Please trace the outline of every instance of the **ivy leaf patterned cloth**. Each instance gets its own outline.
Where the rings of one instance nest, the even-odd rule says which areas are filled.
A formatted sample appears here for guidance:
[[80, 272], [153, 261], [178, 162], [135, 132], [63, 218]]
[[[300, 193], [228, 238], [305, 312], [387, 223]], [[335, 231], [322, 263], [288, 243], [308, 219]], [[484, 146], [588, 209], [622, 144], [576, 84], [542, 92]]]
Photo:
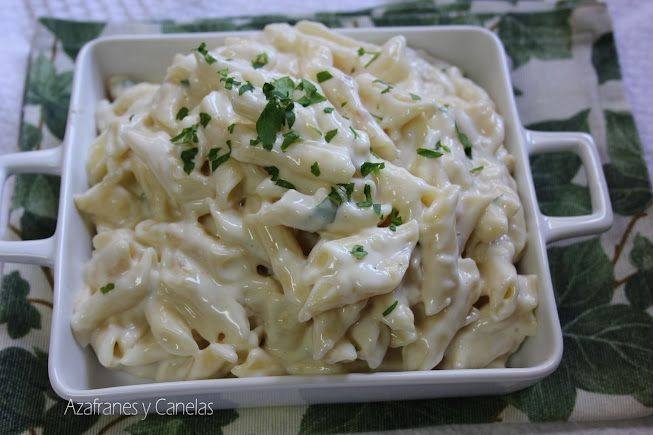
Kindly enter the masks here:
[[[313, 405], [215, 411], [211, 416], [165, 416], [73, 415], [66, 402], [54, 393], [47, 378], [47, 356], [52, 307], [52, 271], [36, 266], [5, 264], [1, 274], [0, 300], [0, 432], [9, 434], [36, 431], [70, 433], [107, 431], [137, 434], [202, 432], [317, 433], [367, 432], [397, 429], [423, 431], [438, 425], [509, 422], [595, 421], [653, 416], [653, 225], [651, 184], [634, 120], [625, 97], [610, 20], [605, 4], [590, 1], [528, 2], [459, 2], [419, 1], [394, 4], [348, 13], [324, 13], [307, 16], [265, 16], [205, 19], [190, 22], [134, 23], [74, 22], [42, 17], [34, 43], [25, 93], [18, 152], [57, 146], [64, 135], [75, 57], [84, 43], [100, 36], [135, 33], [159, 33], [259, 29], [269, 22], [315, 19], [331, 27], [470, 24], [488, 27], [499, 35], [508, 53], [516, 98], [521, 119], [528, 128], [549, 131], [583, 131], [593, 135], [601, 155], [615, 214], [614, 228], [601, 235], [549, 246], [548, 253], [566, 350], [561, 365], [554, 374], [526, 390], [500, 396], [350, 404]], [[563, 216], [588, 214], [592, 209], [580, 159], [570, 153], [533, 155], [531, 162], [539, 202], [543, 213]], [[16, 175], [7, 234], [12, 240], [44, 238], [53, 233], [56, 224], [59, 177], [39, 174]]]

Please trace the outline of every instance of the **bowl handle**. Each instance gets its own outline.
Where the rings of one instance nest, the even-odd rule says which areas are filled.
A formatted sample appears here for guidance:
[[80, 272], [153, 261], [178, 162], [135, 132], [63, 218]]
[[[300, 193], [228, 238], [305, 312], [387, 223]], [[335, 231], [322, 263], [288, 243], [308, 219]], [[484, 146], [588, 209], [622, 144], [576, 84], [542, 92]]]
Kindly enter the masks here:
[[[43, 150], [31, 151], [0, 155], [0, 203], [2, 199], [2, 188], [8, 176], [20, 173], [43, 173], [61, 175], [62, 149], [59, 145], [58, 147]], [[21, 241], [0, 241], [0, 261], [5, 262], [26, 263], [37, 264], [52, 267], [54, 262], [56, 231], [54, 235], [46, 239]]]
[[605, 231], [611, 227], [613, 220], [613, 214], [609, 194], [600, 159], [593, 138], [586, 133], [568, 132], [543, 132], [526, 130], [527, 146], [529, 155], [540, 153], [562, 151], [571, 151], [579, 156], [586, 171], [591, 200], [592, 213], [587, 215], [568, 217], [559, 217], [547, 216], [539, 213], [539, 217], [543, 225], [546, 242], [551, 242], [567, 238], [595, 234]]

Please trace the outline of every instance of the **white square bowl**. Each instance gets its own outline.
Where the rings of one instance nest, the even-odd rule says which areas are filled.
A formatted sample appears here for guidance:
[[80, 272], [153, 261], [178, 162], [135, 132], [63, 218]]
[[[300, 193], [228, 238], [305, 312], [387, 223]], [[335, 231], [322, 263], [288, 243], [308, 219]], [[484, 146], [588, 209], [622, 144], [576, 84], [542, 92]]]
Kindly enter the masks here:
[[[28, 262], [55, 266], [55, 289], [49, 361], [49, 375], [53, 388], [64, 399], [78, 402], [153, 403], [161, 399], [178, 402], [202, 401], [214, 408], [224, 408], [315, 403], [374, 401], [432, 398], [506, 393], [527, 387], [553, 372], [561, 360], [562, 340], [546, 255], [546, 243], [561, 238], [603, 231], [611, 225], [612, 216], [605, 182], [598, 157], [590, 137], [582, 134], [529, 132], [522, 127], [516, 110], [505, 53], [499, 40], [493, 33], [477, 27], [449, 26], [353, 29], [338, 31], [358, 39], [380, 43], [397, 34], [404, 34], [409, 45], [461, 67], [465, 74], [490, 93], [505, 121], [505, 146], [516, 159], [515, 177], [524, 207], [528, 231], [528, 244], [517, 268], [521, 274], [537, 274], [540, 302], [536, 314], [538, 325], [538, 335], [527, 339], [510, 361], [509, 368], [331, 375], [255, 377], [157, 383], [108, 369], [100, 365], [92, 349], [80, 347], [73, 337], [70, 324], [75, 298], [83, 283], [82, 268], [91, 255], [92, 228], [83, 220], [74, 205], [73, 196], [89, 188], [84, 163], [88, 147], [96, 136], [95, 109], [97, 102], [106, 97], [105, 84], [108, 77], [119, 73], [150, 81], [161, 81], [175, 53], [187, 53], [203, 41], [209, 46], [219, 46], [226, 36], [247, 35], [242, 32], [117, 37], [94, 40], [81, 50], [77, 59], [64, 146], [51, 150], [0, 156], [0, 179], [17, 172], [45, 172], [62, 174], [60, 206], [56, 234], [47, 240], [28, 242], [0, 242], [0, 260]], [[581, 156], [588, 175], [594, 211], [591, 215], [571, 218], [554, 218], [541, 215], [536, 202], [528, 155], [545, 150], [574, 150]]]

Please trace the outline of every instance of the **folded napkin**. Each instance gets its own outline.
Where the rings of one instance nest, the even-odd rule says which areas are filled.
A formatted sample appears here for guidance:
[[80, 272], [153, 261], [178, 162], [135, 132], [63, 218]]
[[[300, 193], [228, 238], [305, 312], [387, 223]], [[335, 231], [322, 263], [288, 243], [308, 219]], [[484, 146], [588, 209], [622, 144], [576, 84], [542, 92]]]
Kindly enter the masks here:
[[[44, 267], [4, 264], [0, 293], [0, 395], [0, 433], [12, 433], [40, 429], [59, 432], [124, 430], [131, 433], [143, 433], [234, 430], [241, 432], [304, 433], [335, 433], [427, 428], [444, 424], [507, 422], [590, 421], [639, 417], [653, 415], [653, 218], [649, 216], [653, 194], [639, 138], [623, 89], [610, 18], [605, 5], [593, 1], [529, 2], [458, 2], [420, 1], [400, 3], [348, 13], [324, 13], [301, 17], [317, 20], [333, 27], [452, 24], [469, 24], [490, 27], [502, 39], [509, 57], [516, 99], [521, 119], [528, 129], [589, 132], [595, 139], [603, 162], [615, 215], [614, 227], [602, 235], [549, 246], [548, 253], [565, 345], [563, 361], [556, 372], [527, 390], [500, 396], [352, 404], [340, 404], [215, 411], [211, 416], [76, 416], [52, 390], [48, 381], [47, 357], [52, 305], [52, 272]], [[105, 35], [144, 33], [210, 31], [261, 28], [268, 23], [289, 18], [279, 16], [204, 19], [186, 22], [75, 22], [49, 18], [41, 18], [32, 50], [18, 149], [22, 151], [53, 147], [60, 143], [64, 133], [75, 56], [86, 41]], [[552, 153], [532, 157], [531, 163], [540, 207], [545, 214], [566, 216], [591, 213], [591, 206], [580, 160], [569, 154]], [[16, 176], [8, 232], [11, 239], [37, 239], [53, 233], [56, 224], [59, 177], [29, 174]]]

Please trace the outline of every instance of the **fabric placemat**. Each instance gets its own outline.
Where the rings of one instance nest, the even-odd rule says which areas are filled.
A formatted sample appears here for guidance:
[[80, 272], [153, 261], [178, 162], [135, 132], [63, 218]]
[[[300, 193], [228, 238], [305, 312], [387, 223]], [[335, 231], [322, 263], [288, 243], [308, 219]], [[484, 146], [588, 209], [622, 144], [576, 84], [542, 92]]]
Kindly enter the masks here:
[[[161, 416], [74, 415], [68, 403], [54, 393], [48, 381], [47, 357], [52, 307], [52, 270], [35, 266], [4, 264], [0, 292], [0, 433], [75, 432], [183, 433], [194, 431], [249, 433], [336, 433], [428, 428], [436, 425], [505, 422], [593, 421], [634, 418], [653, 415], [653, 220], [650, 215], [653, 193], [633, 117], [625, 97], [609, 15], [604, 4], [592, 1], [528, 2], [492, 1], [461, 2], [417, 1], [345, 13], [324, 13], [307, 16], [267, 16], [203, 19], [190, 22], [132, 23], [74, 22], [42, 17], [35, 40], [25, 90], [24, 108], [18, 150], [44, 149], [59, 145], [64, 134], [75, 57], [84, 42], [105, 35], [259, 29], [271, 22], [313, 19], [332, 27], [453, 24], [473, 24], [493, 29], [503, 42], [511, 62], [511, 73], [520, 116], [526, 127], [537, 130], [590, 132], [601, 154], [615, 214], [615, 225], [605, 234], [550, 246], [548, 252], [565, 347], [562, 363], [554, 374], [526, 390], [504, 396], [223, 410], [204, 416], [179, 415]], [[561, 216], [587, 214], [592, 210], [580, 160], [572, 155], [556, 153], [534, 156], [531, 160], [539, 203], [543, 213]], [[43, 238], [53, 233], [56, 223], [59, 189], [59, 177], [40, 174], [16, 175], [6, 238], [13, 240]]]

